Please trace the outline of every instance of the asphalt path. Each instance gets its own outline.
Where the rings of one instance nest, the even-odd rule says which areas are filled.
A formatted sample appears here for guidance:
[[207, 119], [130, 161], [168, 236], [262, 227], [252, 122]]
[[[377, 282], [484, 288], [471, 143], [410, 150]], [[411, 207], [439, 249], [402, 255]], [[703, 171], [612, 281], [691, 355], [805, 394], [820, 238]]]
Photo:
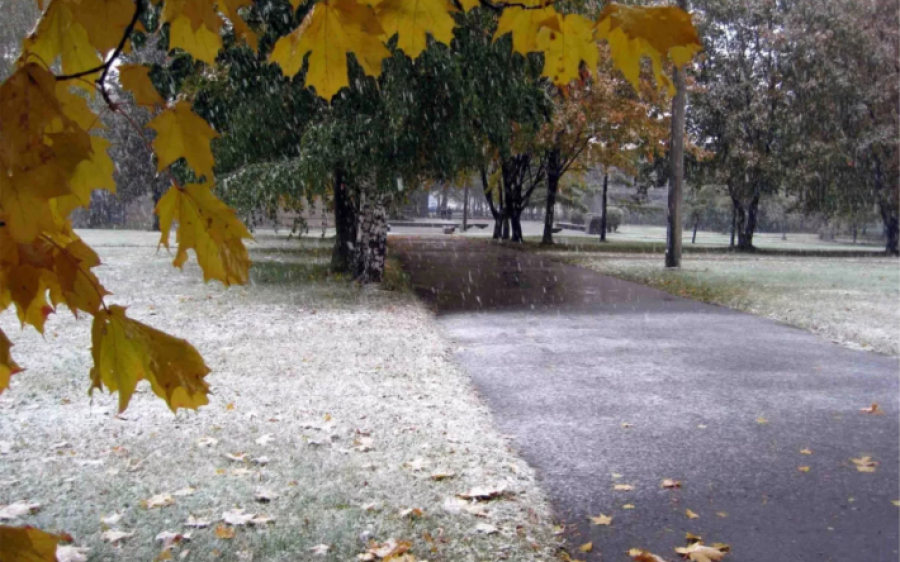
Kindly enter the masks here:
[[[577, 560], [627, 561], [630, 548], [645, 548], [669, 560], [679, 559], [673, 548], [685, 545], [685, 532], [702, 536], [706, 543], [728, 543], [732, 550], [725, 561], [897, 561], [900, 537], [900, 484], [900, 365], [897, 358], [843, 348], [805, 331], [754, 316], [685, 299], [487, 241], [447, 237], [391, 238], [391, 251], [399, 255], [418, 295], [435, 309], [440, 328], [454, 344], [456, 359], [470, 374], [503, 432], [512, 435], [519, 452], [535, 469], [566, 531], [567, 548]], [[852, 460], [869, 456], [875, 472], [859, 472]], [[592, 525], [587, 517], [602, 514], [614, 517], [610, 526]], [[867, 414], [859, 410], [875, 402], [883, 414]], [[595, 548], [588, 554], [577, 553], [578, 545], [591, 541]], [[681, 488], [663, 489], [663, 479], [679, 480]], [[614, 490], [616, 483], [634, 486], [632, 490]]]

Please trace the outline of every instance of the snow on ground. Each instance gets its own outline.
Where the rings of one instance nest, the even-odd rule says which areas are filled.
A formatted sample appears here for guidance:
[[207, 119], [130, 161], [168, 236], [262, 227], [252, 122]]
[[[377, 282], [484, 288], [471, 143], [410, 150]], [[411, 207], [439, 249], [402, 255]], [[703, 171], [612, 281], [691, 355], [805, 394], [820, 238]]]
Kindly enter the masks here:
[[[512, 451], [436, 331], [431, 316], [410, 294], [360, 288], [326, 276], [328, 253], [325, 245], [264, 237], [253, 248], [254, 267], [251, 286], [226, 289], [217, 284], [206, 285], [193, 259], [180, 273], [149, 232], [86, 231], [83, 235], [105, 262], [98, 275], [113, 295], [107, 302], [127, 305], [131, 317], [194, 343], [212, 369], [210, 404], [196, 412], [173, 413], [143, 385], [124, 415], [116, 416], [116, 397], [98, 393], [89, 399], [90, 320], [75, 321], [65, 309], [50, 317], [44, 338], [30, 328], [20, 332], [14, 312], [0, 313], [0, 324], [14, 342], [13, 356], [27, 371], [14, 376], [11, 388], [0, 397], [0, 506], [21, 500], [42, 504], [37, 512], [12, 522], [72, 533], [76, 545], [90, 548], [90, 560], [153, 560], [163, 548], [156, 538], [160, 532], [191, 533], [191, 540], [175, 548], [173, 556], [189, 560], [352, 560], [372, 541], [407, 540], [419, 560], [550, 560], [555, 550], [550, 510], [529, 466]], [[236, 509], [275, 518], [273, 522], [233, 527], [222, 523], [223, 513]], [[497, 500], [463, 502], [457, 495], [478, 485], [506, 490]], [[100, 538], [107, 529], [135, 534], [113, 545]], [[184, 526], [190, 516], [211, 522], [205, 529]], [[169, 494], [172, 503], [157, 508], [147, 499]], [[267, 502], [256, 501], [258, 493], [275, 498]], [[440, 480], [433, 473], [453, 474]]]
[[680, 271], [665, 271], [663, 265], [663, 256], [658, 254], [608, 255], [585, 253], [578, 257], [560, 255], [576, 264], [618, 277], [643, 283], [677, 294], [742, 310], [808, 329], [840, 344], [895, 355], [900, 354], [900, 268], [896, 259], [868, 257], [860, 258], [833, 258], [727, 254], [685, 254]]

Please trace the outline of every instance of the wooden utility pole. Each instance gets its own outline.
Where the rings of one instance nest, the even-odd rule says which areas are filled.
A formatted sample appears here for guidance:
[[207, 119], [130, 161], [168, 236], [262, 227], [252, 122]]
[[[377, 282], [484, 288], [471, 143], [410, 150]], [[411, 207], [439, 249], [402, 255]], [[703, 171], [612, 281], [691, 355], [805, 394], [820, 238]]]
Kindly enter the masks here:
[[[670, 175], [668, 196], [667, 221], [667, 242], [665, 258], [665, 267], [670, 268], [680, 267], [682, 254], [682, 210], [684, 167], [684, 141], [686, 114], [686, 92], [684, 71], [676, 67], [673, 71], [673, 79], [676, 89], [676, 93], [672, 101], [671, 135], [670, 144]], [[688, 0], [678, 0], [678, 6], [684, 10], [688, 11]]]

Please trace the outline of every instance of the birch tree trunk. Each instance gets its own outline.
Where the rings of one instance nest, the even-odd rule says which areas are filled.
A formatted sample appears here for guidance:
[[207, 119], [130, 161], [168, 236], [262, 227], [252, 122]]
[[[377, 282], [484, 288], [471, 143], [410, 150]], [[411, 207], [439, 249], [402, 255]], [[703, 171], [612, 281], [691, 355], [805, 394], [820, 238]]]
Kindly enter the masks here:
[[367, 193], [360, 191], [360, 203], [359, 222], [357, 230], [356, 259], [356, 277], [362, 283], [379, 283], [383, 280], [387, 247], [387, 219], [386, 206], [388, 195], [380, 193]]

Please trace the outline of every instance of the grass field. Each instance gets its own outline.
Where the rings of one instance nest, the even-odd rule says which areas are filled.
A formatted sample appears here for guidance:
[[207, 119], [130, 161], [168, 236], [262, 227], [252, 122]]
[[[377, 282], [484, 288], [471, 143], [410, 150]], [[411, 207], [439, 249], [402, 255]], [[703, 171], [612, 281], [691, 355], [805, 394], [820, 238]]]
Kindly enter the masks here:
[[877, 257], [832, 257], [720, 253], [686, 253], [680, 270], [666, 270], [663, 266], [663, 254], [648, 249], [643, 253], [627, 253], [621, 249], [608, 253], [597, 251], [597, 246], [570, 245], [563, 250], [544, 250], [572, 263], [617, 277], [645, 284], [679, 295], [757, 314], [810, 330], [841, 344], [896, 355], [900, 352], [900, 264], [897, 259]]
[[[114, 294], [108, 301], [128, 306], [129, 316], [192, 342], [212, 369], [210, 404], [196, 412], [173, 413], [142, 384], [124, 415], [116, 415], [116, 397], [98, 393], [89, 399], [90, 322], [60, 310], [48, 320], [44, 338], [31, 329], [20, 331], [14, 312], [0, 314], [0, 325], [14, 342], [13, 357], [28, 370], [13, 377], [11, 387], [0, 398], [0, 507], [20, 500], [41, 505], [36, 512], [11, 521], [73, 534], [75, 546], [87, 548], [88, 560], [154, 560], [163, 553], [159, 533], [191, 533], [191, 538], [170, 553], [174, 559], [247, 561], [354, 560], [376, 541], [409, 541], [416, 558], [434, 561], [553, 560], [556, 545], [549, 508], [529, 466], [511, 450], [464, 374], [457, 369], [429, 314], [409, 292], [362, 288], [327, 274], [330, 241], [298, 241], [263, 235], [250, 248], [254, 263], [251, 286], [226, 289], [217, 284], [206, 285], [193, 259], [181, 273], [170, 265], [172, 256], [156, 251], [156, 236], [150, 232], [83, 232], [104, 261], [98, 276]], [[237, 509], [275, 519], [269, 523], [235, 526], [222, 521], [224, 513]], [[491, 501], [464, 501], [456, 496], [479, 485], [504, 490]], [[113, 530], [134, 534], [112, 545], [102, 533]], [[209, 521], [207, 528], [187, 528], [188, 517]], [[393, 283], [402, 288], [403, 275], [393, 274]]]

